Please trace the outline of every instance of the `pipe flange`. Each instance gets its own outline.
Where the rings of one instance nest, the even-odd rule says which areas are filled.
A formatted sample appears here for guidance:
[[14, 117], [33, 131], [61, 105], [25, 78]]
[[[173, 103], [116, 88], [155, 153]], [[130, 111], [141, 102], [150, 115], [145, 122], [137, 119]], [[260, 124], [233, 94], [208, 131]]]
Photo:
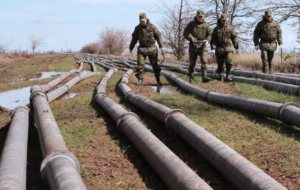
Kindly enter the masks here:
[[47, 164], [56, 158], [66, 158], [70, 160], [70, 161], [74, 166], [79, 175], [80, 173], [80, 166], [79, 162], [75, 156], [70, 152], [67, 150], [54, 150], [45, 155], [40, 168], [41, 176], [44, 182], [48, 183], [47, 178]]
[[123, 132], [122, 131], [120, 127], [120, 125], [123, 119], [127, 116], [135, 116], [133, 117], [137, 118], [137, 120], [141, 122], [141, 121], [140, 117], [136, 114], [132, 112], [128, 112], [124, 114], [123, 114], [120, 116], [119, 117], [117, 121], [117, 128], [119, 132]]
[[30, 109], [26, 106], [19, 106], [17, 107], [13, 110], [11, 114], [11, 118], [13, 118], [14, 114], [20, 109], [24, 109], [29, 112], [30, 112]]
[[279, 111], [278, 116], [279, 114], [279, 118], [282, 122], [283, 123], [289, 125], [289, 122], [284, 120], [284, 118], [282, 118], [282, 114], [285, 108], [287, 108], [289, 106], [294, 106], [299, 108], [300, 107], [296, 104], [292, 102], [289, 102], [284, 104], [280, 107]]
[[48, 103], [48, 97], [46, 93], [47, 92], [45, 92], [41, 90], [37, 90], [33, 92], [32, 92], [29, 99], [30, 99], [30, 104], [32, 102], [32, 98], [38, 93], [41, 93], [45, 95], [45, 96]]
[[204, 99], [208, 101], [207, 96], [208, 96], [210, 92], [216, 92], [214, 91], [210, 90], [206, 92], [204, 98]]
[[164, 120], [165, 124], [165, 125], [167, 129], [170, 133], [173, 133], [173, 130], [169, 127], [168, 122], [169, 118], [175, 113], [181, 113], [186, 116], [188, 115], [183, 111], [179, 109], [174, 109], [166, 113], [165, 118], [165, 122]]

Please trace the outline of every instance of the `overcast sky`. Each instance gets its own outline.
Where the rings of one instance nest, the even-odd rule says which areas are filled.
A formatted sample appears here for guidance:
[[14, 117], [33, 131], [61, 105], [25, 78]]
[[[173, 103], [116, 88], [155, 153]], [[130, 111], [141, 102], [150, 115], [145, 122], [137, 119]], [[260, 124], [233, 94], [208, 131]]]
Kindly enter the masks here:
[[[36, 1], [32, 0], [20, 1], [22, 0], [9, 1], [0, 0], [1, 4], [0, 13], [0, 19], [1, 25], [0, 36], [2, 40], [13, 40], [8, 49], [11, 50], [30, 50], [30, 45], [28, 41], [29, 36], [46, 37], [48, 42], [36, 50], [39, 51], [51, 51], [49, 50], [59, 51], [69, 49], [75, 51], [79, 51], [81, 47], [89, 43], [96, 41], [98, 37], [98, 33], [106, 26], [114, 26], [129, 29], [131, 33], [135, 26], [139, 23], [138, 14], [146, 11], [141, 7], [153, 7], [153, 4], [159, 4], [159, 0], [69, 0], [56, 0], [48, 1], [42, 0]], [[281, 25], [283, 33], [284, 48], [291, 49], [294, 47], [300, 47], [295, 40], [293, 33], [290, 28], [285, 25]], [[155, 25], [161, 19], [162, 15], [155, 13], [147, 12], [148, 17]], [[171, 0], [167, 2], [179, 2], [179, 0]]]

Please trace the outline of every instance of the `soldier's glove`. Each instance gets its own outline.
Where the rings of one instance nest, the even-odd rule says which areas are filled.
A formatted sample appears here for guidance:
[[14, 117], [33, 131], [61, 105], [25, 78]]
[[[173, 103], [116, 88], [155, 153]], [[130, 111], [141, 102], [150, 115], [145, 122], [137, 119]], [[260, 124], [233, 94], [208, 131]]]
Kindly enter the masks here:
[[215, 54], [215, 50], [214, 48], [211, 52], [214, 54]]
[[203, 47], [207, 47], [208, 41], [207, 40], [203, 40]]
[[280, 49], [283, 49], [283, 45], [280, 45]]
[[255, 46], [255, 50], [258, 50], [259, 49], [258, 46]]
[[237, 49], [235, 49], [235, 53], [238, 54], [239, 52], [239, 50]]

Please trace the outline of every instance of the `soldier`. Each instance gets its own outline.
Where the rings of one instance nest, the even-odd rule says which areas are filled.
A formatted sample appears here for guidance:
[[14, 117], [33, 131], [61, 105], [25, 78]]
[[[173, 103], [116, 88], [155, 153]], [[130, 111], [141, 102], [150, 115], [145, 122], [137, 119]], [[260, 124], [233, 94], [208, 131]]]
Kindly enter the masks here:
[[162, 85], [161, 81], [160, 80], [160, 73], [161, 69], [158, 65], [158, 52], [156, 44], [155, 46], [156, 39], [158, 43], [162, 53], [164, 54], [164, 49], [163, 51], [164, 45], [161, 37], [161, 33], [158, 30], [147, 18], [145, 13], [140, 13], [139, 16], [140, 24], [136, 26], [134, 31], [132, 34], [132, 39], [129, 48], [131, 53], [138, 40], [139, 42], [137, 57], [138, 65], [136, 77], [138, 78], [138, 84], [142, 84], [143, 82], [143, 78], [145, 62], [147, 55], [149, 59], [155, 74], [156, 80], [158, 85]]
[[[271, 10], [267, 10], [266, 12], [265, 10], [265, 15], [263, 16], [263, 20], [258, 23], [254, 31], [254, 34], [253, 39], [255, 46], [255, 48], [257, 51], [259, 47], [261, 51], [261, 57], [263, 66], [262, 67], [262, 73], [266, 73], [269, 65], [269, 71], [271, 74], [272, 70], [272, 60], [274, 56], [274, 52], [277, 48], [276, 40], [279, 45], [281, 50], [283, 48], [282, 35], [282, 31], [277, 21], [273, 20]], [[259, 41], [260, 38], [260, 43]]]
[[211, 39], [212, 31], [209, 25], [209, 24], [204, 21], [205, 15], [203, 11], [197, 11], [197, 13], [193, 21], [188, 24], [184, 31], [184, 37], [188, 40], [190, 41], [189, 46], [189, 59], [190, 57], [189, 74], [190, 80], [188, 81], [191, 83], [195, 81], [194, 77], [193, 79], [194, 70], [195, 66], [198, 55], [200, 56], [201, 64], [201, 68], [202, 82], [207, 82], [211, 80], [207, 76], [207, 45], [210, 41]]
[[[220, 19], [218, 19], [217, 23], [217, 27], [214, 28], [211, 41], [211, 48], [213, 53], [215, 53], [217, 59], [218, 69], [217, 67], [217, 72], [221, 81], [232, 81], [231, 77], [229, 75], [230, 70], [231, 70], [233, 58], [233, 50], [232, 43], [236, 51], [237, 54], [238, 52], [238, 40], [237, 35], [233, 27], [232, 26], [227, 24], [227, 18], [228, 18], [227, 14], [222, 14]], [[224, 62], [226, 65], [226, 77], [224, 80], [223, 70], [224, 72]]]

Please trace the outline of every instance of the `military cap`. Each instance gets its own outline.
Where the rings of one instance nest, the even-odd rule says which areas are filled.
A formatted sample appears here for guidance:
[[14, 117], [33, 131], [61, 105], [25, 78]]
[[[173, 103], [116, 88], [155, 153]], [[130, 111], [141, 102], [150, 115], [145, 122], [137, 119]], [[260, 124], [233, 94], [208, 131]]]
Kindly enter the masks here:
[[146, 13], [140, 13], [139, 16], [140, 21], [147, 21]]
[[228, 17], [226, 13], [222, 14], [221, 15], [221, 20], [227, 20]]
[[202, 11], [198, 10], [197, 12], [197, 16], [204, 16], [205, 15], [204, 11]]
[[272, 16], [272, 11], [270, 10], [266, 10], [265, 13], [266, 16]]

